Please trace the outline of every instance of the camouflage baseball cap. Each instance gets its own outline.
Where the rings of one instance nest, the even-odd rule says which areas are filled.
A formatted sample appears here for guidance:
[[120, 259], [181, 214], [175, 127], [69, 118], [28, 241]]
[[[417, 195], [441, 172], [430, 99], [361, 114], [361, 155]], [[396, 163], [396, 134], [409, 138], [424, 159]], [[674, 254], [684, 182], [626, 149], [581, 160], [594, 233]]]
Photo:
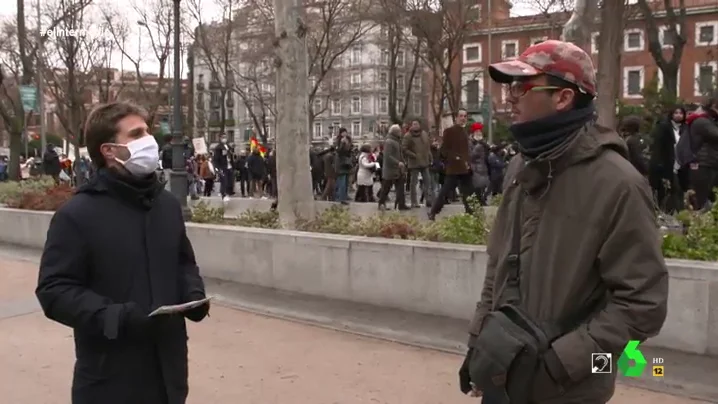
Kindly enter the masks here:
[[528, 47], [517, 59], [492, 64], [488, 67], [491, 79], [500, 83], [511, 83], [517, 77], [527, 77], [542, 74], [552, 75], [574, 84], [581, 90], [591, 95], [596, 95], [596, 72], [591, 57], [582, 49], [573, 43], [556, 40], [548, 40]]

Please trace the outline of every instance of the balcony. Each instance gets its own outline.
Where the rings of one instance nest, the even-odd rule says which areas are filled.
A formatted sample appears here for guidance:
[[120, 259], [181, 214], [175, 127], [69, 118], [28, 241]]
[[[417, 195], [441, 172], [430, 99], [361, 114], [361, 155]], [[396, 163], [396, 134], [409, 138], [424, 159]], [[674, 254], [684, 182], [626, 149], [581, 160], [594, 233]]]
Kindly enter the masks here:
[[219, 109], [221, 106], [221, 104], [219, 100], [214, 100], [210, 101], [210, 108], [215, 109]]
[[234, 119], [226, 119], [225, 122], [225, 127], [234, 127], [236, 123]]
[[212, 127], [220, 127], [221, 125], [221, 120], [214, 120], [214, 119], [209, 121], [209, 126]]
[[222, 87], [221, 82], [219, 81], [211, 81], [209, 84], [209, 88], [210, 90], [214, 90], [221, 89]]
[[201, 91], [205, 90], [205, 86], [203, 82], [200, 82], [196, 84], [196, 89], [200, 91]]

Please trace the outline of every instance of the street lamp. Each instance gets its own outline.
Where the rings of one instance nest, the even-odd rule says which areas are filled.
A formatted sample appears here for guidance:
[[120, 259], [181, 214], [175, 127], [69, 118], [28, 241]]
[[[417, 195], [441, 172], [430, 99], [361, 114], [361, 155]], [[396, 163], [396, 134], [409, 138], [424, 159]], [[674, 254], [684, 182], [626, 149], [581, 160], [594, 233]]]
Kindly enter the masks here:
[[185, 219], [189, 219], [191, 213], [187, 205], [187, 198], [188, 190], [187, 175], [185, 164], [184, 148], [182, 130], [181, 100], [182, 96], [181, 91], [181, 55], [180, 48], [181, 44], [180, 39], [180, 0], [173, 0], [173, 10], [174, 48], [173, 101], [172, 105], [173, 109], [172, 142], [172, 169], [170, 181], [170, 191], [178, 198]]
[[[139, 63], [141, 59], [142, 51], [142, 44], [141, 46], [142, 40], [141, 42], [142, 36], [142, 28], [140, 28], [138, 34], [138, 59], [137, 63]], [[141, 20], [137, 20], [136, 22], [138, 26], [143, 27], [147, 27], [147, 24]]]

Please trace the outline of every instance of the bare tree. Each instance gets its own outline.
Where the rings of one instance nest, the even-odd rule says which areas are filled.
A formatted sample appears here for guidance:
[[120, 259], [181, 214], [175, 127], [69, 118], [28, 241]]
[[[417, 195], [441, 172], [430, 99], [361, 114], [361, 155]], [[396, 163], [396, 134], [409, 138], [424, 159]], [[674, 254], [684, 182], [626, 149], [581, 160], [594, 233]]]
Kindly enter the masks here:
[[381, 57], [381, 64], [387, 66], [386, 83], [382, 83], [388, 90], [388, 112], [393, 123], [403, 123], [407, 117], [413, 88], [414, 80], [421, 80], [419, 67], [421, 59], [422, 43], [422, 38], [414, 36], [412, 30], [406, 28], [410, 15], [407, 11], [402, 1], [390, 0], [381, 0], [381, 7], [383, 12], [378, 19], [381, 25], [380, 35], [384, 46]]
[[[360, 42], [375, 25], [372, 16], [371, 2], [364, 1], [356, 2], [348, 2], [340, 0], [328, 0], [310, 5], [305, 7], [305, 19], [308, 32], [304, 38], [308, 54], [308, 73], [311, 78], [308, 93], [308, 99], [310, 108], [309, 123], [313, 122], [316, 116], [323, 112], [329, 106], [331, 98], [338, 89], [325, 85], [341, 57]], [[315, 99], [323, 95], [323, 100], [321, 110], [314, 110]]]
[[[147, 108], [149, 116], [149, 124], [153, 128], [160, 107], [167, 104], [169, 57], [173, 49], [172, 24], [173, 20], [172, 9], [172, 0], [134, 0], [131, 7], [139, 18], [135, 22], [130, 22], [124, 10], [108, 8], [103, 8], [103, 18], [108, 29], [111, 34], [118, 49], [126, 60], [131, 64], [134, 71], [132, 78], [133, 98]], [[158, 64], [157, 78], [151, 77], [152, 85], [145, 72], [146, 58], [148, 50], [152, 61]], [[133, 24], [139, 28], [140, 41], [143, 39], [150, 43], [145, 45], [137, 44], [138, 52], [133, 51], [135, 44], [128, 43], [133, 34]], [[127, 77], [122, 71], [121, 83], [125, 86]]]
[[535, 13], [534, 18], [537, 22], [541, 21], [545, 22], [549, 25], [548, 30], [548, 38], [558, 38], [561, 34], [563, 27], [573, 10], [574, 5], [574, 1], [562, 0], [519, 0], [511, 3], [514, 6], [519, 6]]
[[[101, 65], [112, 51], [112, 44], [106, 38], [94, 36], [85, 33], [77, 35], [58, 35], [46, 43], [43, 74], [47, 83], [47, 88], [55, 102], [55, 116], [64, 130], [67, 140], [73, 145], [75, 158], [80, 158], [79, 148], [84, 145], [82, 126], [89, 109], [93, 104], [98, 82], [106, 82], [108, 71]], [[85, 8], [64, 19], [58, 26], [65, 32], [83, 32], [83, 27], [94, 25]], [[78, 0], [60, 0], [50, 12], [54, 16], [67, 14], [67, 9], [76, 9]]]
[[620, 62], [626, 11], [625, 0], [603, 0], [601, 11], [600, 35], [597, 39], [598, 43], [598, 62], [601, 67], [597, 72], [597, 87], [601, 89], [598, 93], [596, 104], [598, 116], [598, 122], [605, 127], [612, 128], [617, 127], [616, 106], [616, 100], [620, 98], [620, 80], [615, 79], [621, 76], [621, 66]]
[[416, 39], [421, 42], [423, 51], [419, 53], [420, 57], [433, 72], [431, 105], [435, 121], [438, 125], [446, 110], [445, 103], [454, 118], [460, 106], [462, 89], [461, 80], [456, 81], [456, 71], [460, 70], [463, 45], [472, 31], [472, 27], [479, 17], [477, 3], [469, 0], [439, 0], [435, 2], [429, 2], [417, 0], [406, 3], [406, 7], [410, 17], [410, 26]]
[[573, 12], [564, 27], [562, 35], [564, 41], [572, 42], [590, 53], [591, 41], [591, 33], [595, 23], [598, 9], [598, 0], [576, 0]]
[[[25, 15], [25, 7], [24, 0], [17, 0], [17, 10], [16, 23], [14, 27], [7, 25], [3, 28], [0, 49], [4, 56], [0, 60], [0, 122], [9, 134], [10, 138], [10, 155], [9, 178], [16, 180], [20, 178], [19, 159], [23, 145], [23, 134], [26, 116], [20, 101], [19, 91], [20, 85], [37, 85], [36, 64], [38, 57], [37, 31], [33, 36], [28, 31]], [[44, 30], [52, 30], [69, 18], [73, 18], [75, 14], [80, 13], [90, 4], [92, 0], [80, 0], [71, 3], [68, 7], [62, 8], [62, 13], [53, 15], [48, 24], [43, 24]], [[40, 35], [43, 42], [48, 39], [47, 35]]]
[[[684, 47], [687, 42], [686, 19], [686, 9], [685, 0], [678, 0], [677, 10], [672, 0], [665, 0], [660, 3], [665, 11], [665, 28], [662, 33], [657, 23], [652, 7], [656, 2], [649, 3], [645, 0], [637, 0], [637, 5], [646, 23], [646, 32], [648, 44], [648, 49], [663, 75], [663, 91], [672, 99], [677, 99], [678, 72], [681, 62]], [[666, 57], [664, 51], [664, 44], [671, 48], [670, 57]]]

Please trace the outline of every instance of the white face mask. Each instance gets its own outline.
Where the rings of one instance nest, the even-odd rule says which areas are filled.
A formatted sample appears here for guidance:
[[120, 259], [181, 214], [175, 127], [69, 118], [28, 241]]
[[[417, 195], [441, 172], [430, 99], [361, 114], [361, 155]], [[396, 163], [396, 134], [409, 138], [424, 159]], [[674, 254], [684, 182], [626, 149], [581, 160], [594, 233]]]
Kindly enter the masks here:
[[152, 173], [158, 168], [159, 160], [159, 148], [154, 136], [147, 135], [139, 139], [134, 140], [124, 145], [128, 149], [130, 156], [129, 160], [123, 161], [115, 157], [115, 160], [121, 164], [132, 174], [138, 177], [143, 177]]

